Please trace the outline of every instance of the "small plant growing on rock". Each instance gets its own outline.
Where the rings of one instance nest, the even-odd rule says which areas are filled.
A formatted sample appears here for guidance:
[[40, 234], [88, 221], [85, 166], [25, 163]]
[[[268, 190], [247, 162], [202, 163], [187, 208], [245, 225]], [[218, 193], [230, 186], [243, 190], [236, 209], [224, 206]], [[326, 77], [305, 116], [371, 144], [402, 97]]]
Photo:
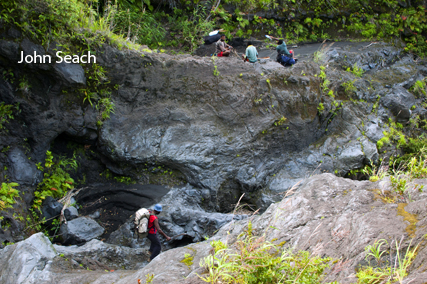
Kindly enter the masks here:
[[381, 251], [381, 246], [384, 245], [388, 245], [388, 242], [384, 239], [380, 239], [382, 240], [376, 240], [373, 245], [369, 245], [366, 247], [365, 248], [365, 252], [366, 254], [365, 259], [368, 261], [369, 256], [372, 256], [377, 262], [379, 265], [381, 262], [381, 258], [385, 251]]
[[319, 103], [318, 107], [317, 108], [317, 109], [320, 115], [321, 114], [322, 114], [324, 110], [324, 106], [323, 103]]
[[311, 255], [306, 251], [293, 252], [292, 249], [287, 249], [266, 240], [266, 235], [258, 236], [253, 235], [251, 222], [249, 223], [247, 231], [241, 234], [231, 248], [227, 243], [220, 241], [211, 242], [213, 249], [212, 253], [200, 261], [200, 265], [206, 269], [207, 273], [199, 276], [204, 282], [213, 283], [305, 283], [321, 283], [323, 271], [329, 266], [330, 258], [322, 258]]
[[424, 80], [417, 80], [412, 88], [413, 92], [418, 95], [422, 95], [426, 96], [427, 94], [427, 83], [426, 85], [427, 78], [422, 79]]
[[217, 77], [218, 77], [220, 73], [217, 68], [217, 65], [215, 63], [215, 56], [212, 56], [211, 58], [213, 65], [214, 63], [214, 68], [213, 75]]
[[10, 119], [14, 119], [13, 112], [13, 105], [8, 105], [3, 102], [0, 102], [0, 132], [3, 128], [4, 130], [4, 123], [8, 123], [9, 118]]
[[352, 68], [350, 67], [349, 66], [346, 70], [347, 72], [351, 72], [353, 74], [358, 77], [361, 77], [362, 76], [364, 72], [363, 69], [358, 67], [357, 63], [355, 63]]
[[189, 253], [185, 253], [184, 255], [184, 259], [180, 261], [183, 263], [188, 267], [190, 268], [193, 263], [193, 261], [194, 257], [190, 254]]
[[59, 198], [64, 197], [68, 190], [74, 188], [74, 180], [70, 176], [69, 171], [77, 169], [77, 162], [75, 156], [71, 159], [67, 159], [63, 157], [59, 157], [55, 159], [51, 151], [47, 151], [46, 154], [45, 164], [44, 167], [38, 165], [38, 169], [44, 171], [44, 178], [42, 182], [38, 185], [37, 190], [34, 194], [35, 198], [33, 207], [39, 209], [43, 201], [47, 196], [51, 196], [55, 198]]
[[[14, 188], [20, 185], [19, 184], [14, 182], [10, 183], [4, 183], [4, 181], [1, 185], [0, 190], [0, 211], [2, 211], [8, 208], [12, 208], [12, 205], [16, 202], [14, 198], [19, 197], [19, 193], [17, 189]], [[4, 216], [0, 216], [0, 220], [2, 220]]]
[[[155, 275], [153, 274], [147, 274], [145, 275], [146, 279], [146, 283], [148, 284], [153, 282], [154, 278]], [[140, 284], [140, 282], [138, 279], [138, 284]]]
[[348, 94], [352, 93], [357, 91], [357, 89], [354, 85], [354, 82], [357, 80], [352, 80], [350, 81], [349, 81], [342, 83], [342, 86], [345, 88], [345, 92]]
[[286, 117], [282, 116], [279, 120], [274, 123], [275, 126], [280, 126], [284, 124], [287, 119]]
[[[364, 267], [358, 271], [356, 275], [358, 279], [358, 283], [365, 283], [369, 284], [378, 283], [394, 283], [396, 282], [401, 283], [407, 275], [407, 271], [415, 257], [418, 249], [418, 245], [411, 249], [411, 242], [409, 245], [404, 255], [401, 254], [401, 246], [402, 240], [399, 244], [396, 240], [396, 254], [394, 262], [393, 260], [391, 266], [383, 267], [374, 267], [370, 266]], [[374, 249], [376, 255], [381, 257], [382, 253], [379, 245]], [[364, 250], [372, 251], [369, 246]]]

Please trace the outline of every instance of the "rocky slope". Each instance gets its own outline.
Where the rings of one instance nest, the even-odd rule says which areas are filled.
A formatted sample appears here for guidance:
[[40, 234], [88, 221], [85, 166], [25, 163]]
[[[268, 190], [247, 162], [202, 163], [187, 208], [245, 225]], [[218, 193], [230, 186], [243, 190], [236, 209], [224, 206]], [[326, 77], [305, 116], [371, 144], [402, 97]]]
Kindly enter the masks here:
[[[227, 222], [246, 217], [223, 214], [231, 211], [241, 195], [245, 194], [242, 201], [256, 208], [267, 209], [271, 203], [281, 200], [285, 191], [312, 173], [326, 172], [344, 175], [380, 158], [375, 142], [381, 139], [390, 119], [406, 125], [411, 117], [427, 118], [421, 99], [409, 92], [415, 81], [427, 76], [426, 64], [395, 47], [384, 44], [367, 45], [355, 51], [333, 46], [320, 50], [317, 64], [311, 60], [301, 61], [290, 69], [268, 60], [252, 65], [233, 57], [213, 60], [209, 57], [159, 54], [142, 51], [119, 50], [105, 44], [97, 51], [97, 63], [107, 71], [100, 80], [111, 87], [115, 111], [109, 119], [100, 124], [99, 110], [92, 106], [79, 90], [86, 87], [90, 79], [82, 66], [75, 64], [17, 64], [19, 53], [32, 54], [36, 49], [39, 54], [53, 54], [53, 48], [47, 50], [24, 37], [17, 29], [0, 26], [0, 101], [20, 106], [0, 136], [0, 181], [17, 181], [22, 197], [14, 208], [14, 212], [25, 215], [32, 202], [34, 190], [44, 176], [35, 164], [44, 162], [46, 151], [50, 149], [57, 154], [71, 154], [67, 146], [70, 141], [84, 149], [75, 178], [85, 180], [90, 186], [76, 198], [85, 207], [102, 198], [105, 202], [92, 209], [107, 212], [112, 208], [120, 208], [121, 212], [108, 234], [110, 243], [139, 247], [130, 231], [129, 215], [141, 206], [147, 206], [159, 201], [165, 205], [166, 213], [160, 218], [168, 235], [186, 235], [176, 240], [172, 247], [199, 241], [212, 234]], [[5, 218], [0, 234], [0, 241], [15, 242], [23, 239], [24, 224], [10, 211], [1, 213]], [[139, 184], [127, 186], [114, 183], [102, 176], [107, 171], [115, 175], [130, 177]], [[366, 72], [360, 79], [345, 69], [356, 64]], [[324, 67], [325, 76], [331, 84], [325, 89], [320, 67]], [[160, 188], [144, 187], [148, 183], [168, 185]], [[348, 90], [342, 84], [353, 81], [354, 89]], [[101, 216], [101, 220], [107, 220], [110, 215]], [[327, 93], [333, 89], [333, 96]]]
[[[379, 193], [391, 190], [388, 179], [373, 183], [368, 181], [355, 181], [337, 177], [331, 174], [320, 174], [306, 179], [294, 189], [294, 193], [281, 201], [271, 205], [265, 213], [251, 218], [255, 235], [260, 236], [266, 234], [268, 240], [278, 244], [285, 242], [285, 246], [309, 251], [320, 256], [332, 256], [335, 260], [327, 274], [326, 281], [337, 281], [341, 283], [356, 283], [355, 270], [359, 265], [366, 265], [364, 247], [373, 244], [375, 240], [384, 239], [389, 241], [392, 254], [384, 256], [394, 262], [395, 252], [395, 242], [401, 242], [400, 248], [403, 253], [409, 245], [418, 247], [417, 256], [409, 269], [410, 273], [403, 283], [424, 283], [426, 278], [426, 251], [425, 242], [427, 215], [426, 203], [427, 193], [411, 190], [412, 199], [410, 203], [391, 204], [379, 199]], [[247, 229], [248, 219], [227, 224], [213, 237], [209, 240], [170, 250], [161, 254], [145, 267], [137, 270], [105, 272], [120, 265], [132, 269], [138, 268], [141, 251], [104, 244], [94, 240], [82, 247], [63, 247], [50, 245], [47, 239], [41, 234], [35, 235], [25, 241], [8, 247], [0, 251], [2, 283], [12, 280], [19, 283], [47, 283], [53, 283], [61, 279], [61, 283], [87, 283], [138, 283], [138, 278], [144, 283], [147, 274], [154, 274], [154, 283], [202, 283], [196, 274], [202, 275], [205, 271], [199, 265], [200, 260], [211, 252], [210, 240], [220, 240], [232, 245], [240, 234]], [[186, 254], [191, 254], [193, 263], [188, 266], [182, 262]], [[32, 251], [32, 257], [24, 257], [24, 247], [26, 252]], [[419, 185], [427, 185], [426, 180], [416, 180]], [[88, 271], [85, 267], [89, 267], [94, 271]], [[8, 273], [12, 268], [15, 273]]]

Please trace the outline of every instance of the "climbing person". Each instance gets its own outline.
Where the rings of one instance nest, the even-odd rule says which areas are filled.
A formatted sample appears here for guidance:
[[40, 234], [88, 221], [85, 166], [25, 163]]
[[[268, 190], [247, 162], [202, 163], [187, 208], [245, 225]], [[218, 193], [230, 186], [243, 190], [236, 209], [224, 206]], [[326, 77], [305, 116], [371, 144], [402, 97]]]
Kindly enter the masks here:
[[225, 35], [221, 35], [220, 39], [216, 42], [216, 53], [218, 57], [220, 57], [229, 56], [233, 47], [225, 42]]
[[154, 210], [149, 210], [150, 214], [150, 216], [148, 220], [148, 233], [147, 237], [151, 242], [150, 248], [149, 251], [151, 255], [150, 256], [150, 261], [160, 254], [161, 250], [161, 245], [158, 236], [157, 232], [161, 234], [168, 241], [172, 239], [166, 235], [160, 228], [158, 218], [156, 215], [159, 215], [162, 211], [162, 207], [160, 204], [156, 204], [153, 209]]
[[258, 58], [258, 53], [256, 49], [253, 45], [251, 41], [248, 41], [247, 44], [247, 46], [245, 54], [242, 55], [243, 60], [248, 62], [253, 63], [257, 62]]

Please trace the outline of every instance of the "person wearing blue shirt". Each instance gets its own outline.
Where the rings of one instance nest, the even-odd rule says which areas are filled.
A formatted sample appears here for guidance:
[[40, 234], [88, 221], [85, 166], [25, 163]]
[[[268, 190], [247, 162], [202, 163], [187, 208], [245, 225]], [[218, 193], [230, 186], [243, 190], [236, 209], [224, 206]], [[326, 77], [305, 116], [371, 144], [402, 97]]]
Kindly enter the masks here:
[[245, 55], [242, 55], [244, 61], [249, 61], [247, 62], [253, 63], [257, 62], [258, 58], [258, 53], [256, 49], [252, 44], [253, 43], [249, 41], [247, 44], [247, 46], [246, 50]]

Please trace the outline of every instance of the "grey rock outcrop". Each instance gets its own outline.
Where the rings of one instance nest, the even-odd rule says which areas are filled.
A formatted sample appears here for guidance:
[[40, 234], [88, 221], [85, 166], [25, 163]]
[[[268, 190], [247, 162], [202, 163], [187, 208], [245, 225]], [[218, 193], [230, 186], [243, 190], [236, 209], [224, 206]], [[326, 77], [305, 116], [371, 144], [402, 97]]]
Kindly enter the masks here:
[[[262, 236], [266, 231], [266, 239], [277, 244], [286, 242], [286, 245], [297, 250], [307, 250], [321, 256], [330, 256], [340, 261], [333, 263], [326, 277], [327, 281], [337, 281], [341, 283], [353, 283], [357, 281], [354, 274], [355, 269], [365, 256], [365, 247], [373, 244], [375, 240], [386, 239], [393, 243], [392, 247], [403, 238], [401, 248], [404, 252], [409, 245], [415, 246], [422, 242], [426, 233], [427, 209], [424, 205], [427, 200], [427, 194], [412, 190], [413, 198], [411, 203], [398, 205], [382, 202], [375, 193], [390, 190], [390, 182], [386, 179], [375, 183], [354, 181], [337, 177], [331, 174], [314, 175], [303, 181], [293, 195], [278, 203], [272, 204], [264, 214], [251, 219], [254, 235]], [[218, 233], [208, 241], [170, 250], [161, 254], [145, 267], [134, 274], [122, 279], [118, 283], [129, 283], [151, 272], [155, 275], [153, 283], [199, 283], [197, 274], [201, 275], [206, 272], [198, 265], [201, 258], [210, 254], [210, 240], [227, 240], [230, 247], [247, 227], [248, 219], [230, 223], [220, 229]], [[409, 270], [408, 281], [419, 284], [424, 283], [427, 248], [421, 245], [413, 264]], [[193, 258], [193, 263], [188, 267], [180, 261], [189, 253]], [[411, 229], [415, 224], [408, 222], [408, 216], [416, 216], [415, 230]], [[416, 180], [418, 184], [427, 184], [427, 180]], [[168, 272], [164, 273], [165, 263], [168, 267]]]
[[[277, 244], [282, 243], [296, 250], [307, 250], [318, 255], [332, 257], [338, 261], [331, 263], [331, 269], [326, 272], [326, 280], [342, 283], [355, 283], [357, 280], [354, 275], [355, 268], [362, 263], [365, 256], [365, 246], [373, 244], [376, 239], [388, 239], [392, 247], [404, 237], [400, 247], [403, 252], [409, 245], [413, 247], [423, 242], [424, 236], [427, 232], [427, 209], [425, 205], [427, 198], [427, 193], [411, 189], [411, 202], [396, 204], [383, 202], [378, 194], [390, 190], [391, 183], [387, 178], [374, 183], [367, 181], [361, 182], [337, 177], [331, 174], [320, 174], [303, 180], [293, 193], [279, 202], [271, 205], [263, 215], [251, 217], [253, 236], [261, 236], [266, 232], [266, 239]], [[8, 246], [0, 252], [0, 283], [34, 283], [54, 283], [58, 281], [71, 284], [84, 282], [89, 283], [137, 283], [137, 279], [145, 279], [146, 274], [154, 274], [153, 283], [201, 283], [197, 275], [202, 275], [206, 272], [199, 265], [200, 260], [211, 253], [210, 241], [215, 240], [227, 241], [231, 248], [239, 235], [246, 230], [249, 219], [236, 220], [224, 226], [209, 240], [169, 250], [162, 253], [147, 265], [144, 260], [148, 257], [144, 249], [133, 249], [103, 243], [95, 239], [82, 246], [52, 246], [47, 238], [39, 233], [20, 243]], [[409, 269], [409, 274], [404, 283], [424, 284], [426, 274], [424, 270], [427, 262], [427, 247], [420, 245], [415, 259]], [[188, 266], [182, 262], [186, 255], [191, 255], [192, 261]], [[119, 267], [138, 270], [106, 272]], [[421, 185], [427, 185], [427, 179], [414, 181]]]
[[104, 233], [104, 229], [95, 221], [89, 218], [85, 217], [79, 217], [61, 225], [60, 229], [60, 233], [62, 240], [64, 244], [81, 244], [89, 241], [100, 236]]
[[142, 268], [146, 264], [149, 257], [146, 249], [136, 249], [108, 244], [98, 240], [92, 240], [81, 246], [63, 246], [53, 245], [57, 252], [61, 257], [77, 262], [79, 267], [81, 263], [85, 268], [93, 260], [98, 266], [93, 268], [108, 270], [114, 269], [135, 270]]
[[[164, 196], [160, 202], [163, 207], [163, 212], [158, 216], [160, 225], [163, 231], [168, 235], [174, 238], [169, 242], [163, 241], [164, 248], [169, 249], [178, 246], [182, 246], [190, 243], [202, 241], [206, 237], [211, 236], [223, 226], [233, 220], [240, 220], [246, 218], [246, 215], [208, 212], [202, 208], [199, 204], [203, 204], [205, 200], [208, 201], [209, 191], [196, 189], [189, 185], [181, 188], [173, 188]], [[133, 219], [131, 218], [117, 230], [110, 235], [108, 242], [113, 244], [134, 247], [144, 247], [148, 249], [150, 242], [145, 239], [137, 240], [137, 236], [133, 233]]]
[[42, 217], [51, 222], [53, 219], [60, 216], [63, 206], [63, 204], [57, 201], [52, 197], [48, 196], [43, 200], [41, 212], [42, 210]]
[[49, 271], [53, 260], [56, 255], [56, 251], [50, 242], [48, 238], [43, 235], [43, 233], [39, 233], [33, 235], [26, 240], [13, 245], [9, 245], [0, 251], [0, 283], [5, 284], [14, 283], [18, 284], [25, 283], [48, 283], [49, 277]]
[[77, 208], [73, 206], [69, 206], [71, 207], [67, 207], [64, 211], [64, 216], [68, 222], [69, 221], [78, 218], [79, 215], [78, 212]]

